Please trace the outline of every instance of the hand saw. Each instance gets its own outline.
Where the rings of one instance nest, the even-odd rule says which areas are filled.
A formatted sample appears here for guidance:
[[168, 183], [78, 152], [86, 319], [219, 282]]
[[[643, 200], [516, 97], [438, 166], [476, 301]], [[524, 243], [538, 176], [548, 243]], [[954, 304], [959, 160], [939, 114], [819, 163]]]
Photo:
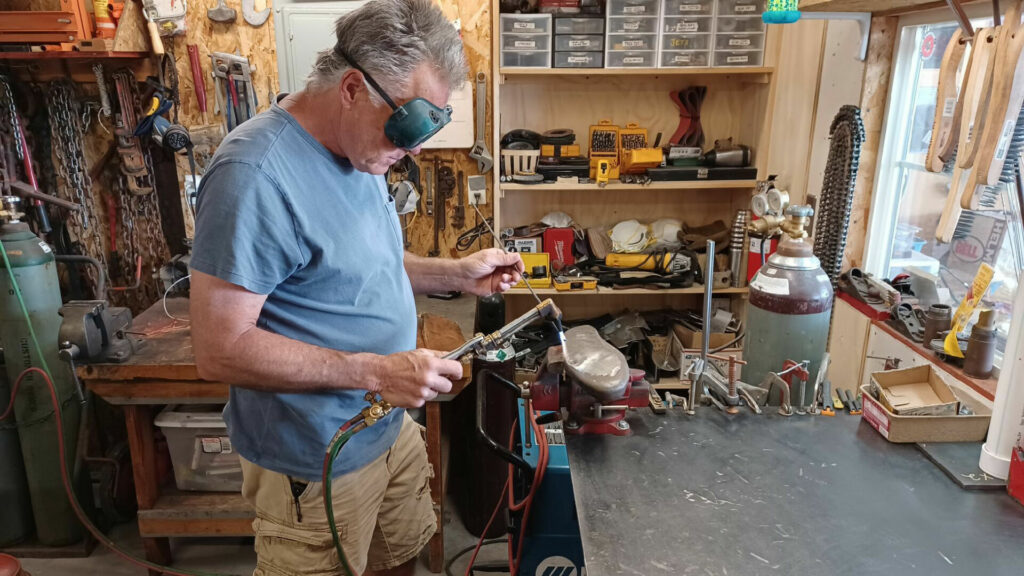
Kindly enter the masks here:
[[[963, 37], [963, 32], [959, 28], [952, 36], [943, 55], [938, 81], [936, 105], [931, 137], [924, 167], [929, 171], [938, 173], [943, 171], [945, 162], [951, 158], [955, 148], [956, 136], [959, 132], [960, 116], [963, 109], [958, 104], [958, 94], [961, 90], [956, 81], [958, 70], [963, 60], [968, 40]], [[969, 73], [965, 72], [962, 82], [966, 83]]]
[[986, 125], [978, 144], [978, 153], [961, 201], [961, 209], [978, 210], [978, 187], [997, 185], [1005, 163], [1021, 109], [1024, 104], [1024, 29], [1020, 25], [1020, 13], [1022, 2], [1017, 2], [1008, 10], [1004, 24], [1005, 31], [996, 56], [994, 77], [988, 113], [991, 119]]
[[960, 93], [957, 106], [962, 109], [956, 153], [956, 165], [954, 169], [952, 183], [936, 232], [936, 239], [942, 243], [950, 242], [961, 213], [960, 203], [967, 180], [964, 173], [973, 164], [972, 145], [978, 140], [978, 136], [971, 137], [972, 132], [983, 126], [984, 114], [977, 114], [988, 96], [989, 88], [991, 84], [996, 44], [998, 38], [997, 29], [986, 28], [976, 31], [972, 45], [972, 49], [965, 81], [965, 87]]

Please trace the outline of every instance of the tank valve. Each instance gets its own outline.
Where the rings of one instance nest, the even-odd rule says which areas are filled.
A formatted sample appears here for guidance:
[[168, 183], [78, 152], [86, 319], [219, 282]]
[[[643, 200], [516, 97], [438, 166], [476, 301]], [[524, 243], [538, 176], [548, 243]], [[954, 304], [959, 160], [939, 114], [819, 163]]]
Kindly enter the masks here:
[[794, 239], [802, 239], [808, 236], [806, 229], [814, 212], [809, 205], [791, 205], [786, 208], [785, 217], [768, 214], [747, 224], [748, 231], [754, 234], [772, 236], [780, 232], [784, 233]]

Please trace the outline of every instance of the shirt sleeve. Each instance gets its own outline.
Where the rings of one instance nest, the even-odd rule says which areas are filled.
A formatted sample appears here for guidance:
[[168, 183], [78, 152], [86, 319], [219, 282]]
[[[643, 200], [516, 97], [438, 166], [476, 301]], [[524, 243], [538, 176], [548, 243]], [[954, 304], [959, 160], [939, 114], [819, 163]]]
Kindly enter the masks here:
[[191, 268], [239, 286], [258, 294], [269, 294], [303, 265], [303, 260], [291, 208], [276, 183], [256, 166], [241, 162], [228, 162], [214, 166], [202, 179], [197, 201], [197, 214]]

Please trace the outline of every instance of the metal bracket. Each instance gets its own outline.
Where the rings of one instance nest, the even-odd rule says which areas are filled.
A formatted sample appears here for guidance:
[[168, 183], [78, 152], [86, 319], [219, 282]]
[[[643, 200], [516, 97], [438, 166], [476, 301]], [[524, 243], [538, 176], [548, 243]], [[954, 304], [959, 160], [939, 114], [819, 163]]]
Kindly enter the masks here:
[[[805, 20], [851, 20], [856, 21], [860, 24], [861, 40], [860, 48], [858, 59], [862, 62], [866, 60], [871, 26], [871, 13], [865, 12], [803, 12], [800, 17]], [[947, 0], [952, 2], [957, 0]]]

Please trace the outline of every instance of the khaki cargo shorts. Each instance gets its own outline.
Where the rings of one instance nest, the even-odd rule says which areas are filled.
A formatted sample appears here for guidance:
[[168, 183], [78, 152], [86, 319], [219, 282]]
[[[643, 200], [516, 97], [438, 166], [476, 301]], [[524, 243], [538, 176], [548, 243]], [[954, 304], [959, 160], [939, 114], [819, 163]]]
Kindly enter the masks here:
[[[340, 538], [350, 565], [357, 575], [368, 569], [377, 571], [396, 567], [416, 557], [435, 532], [436, 520], [430, 495], [429, 480], [433, 474], [427, 459], [422, 427], [405, 414], [401, 430], [393, 446], [375, 461], [356, 471], [336, 478], [332, 483], [334, 513]], [[255, 509], [257, 517], [253, 523], [258, 560], [254, 576], [332, 576], [343, 574], [326, 519], [321, 482], [294, 481], [287, 476], [268, 470], [242, 459], [243, 495]]]

